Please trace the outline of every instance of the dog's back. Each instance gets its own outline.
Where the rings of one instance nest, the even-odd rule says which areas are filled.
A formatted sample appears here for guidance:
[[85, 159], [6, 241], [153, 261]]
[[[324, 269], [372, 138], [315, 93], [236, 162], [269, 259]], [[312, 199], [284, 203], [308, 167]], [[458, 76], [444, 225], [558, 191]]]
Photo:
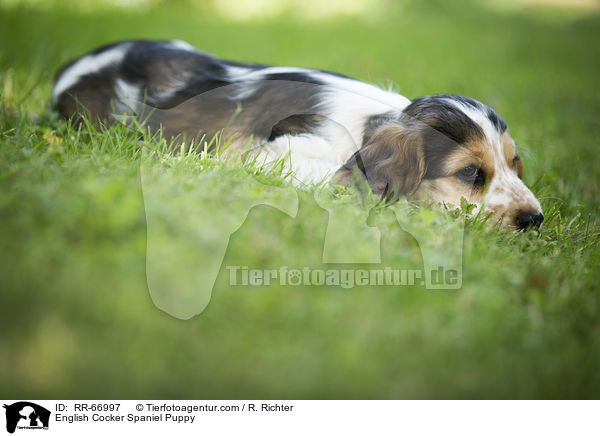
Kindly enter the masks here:
[[314, 125], [320, 117], [317, 113], [319, 88], [323, 83], [310, 75], [310, 70], [274, 68], [259, 64], [242, 64], [218, 59], [200, 52], [182, 41], [125, 41], [102, 47], [63, 66], [57, 75], [53, 95], [55, 106], [63, 117], [80, 121], [84, 115], [93, 122], [109, 123], [126, 113], [132, 113], [145, 120], [150, 126], [161, 127], [165, 136], [185, 135], [192, 138], [201, 135], [213, 135], [229, 126], [235, 118], [236, 135], [245, 139], [252, 137], [269, 141], [284, 134], [308, 132], [307, 128]]
[[[272, 67], [259, 64], [245, 64], [222, 60], [199, 52], [183, 41], [138, 41], [121, 42], [105, 46], [66, 64], [57, 75], [53, 94], [55, 106], [63, 117], [81, 120], [84, 115], [93, 122], [109, 123], [127, 113], [135, 114], [151, 127], [161, 128], [165, 136], [211, 136], [228, 127], [241, 143], [251, 138], [261, 141], [271, 141], [287, 134], [314, 134], [319, 127], [325, 127], [327, 117], [337, 124], [335, 137], [340, 125], [349, 131], [352, 140], [350, 145], [344, 145], [345, 151], [355, 151], [362, 141], [364, 124], [369, 116], [405, 107], [410, 101], [404, 97], [332, 72], [292, 67]], [[321, 131], [321, 136], [327, 136], [327, 131]]]
[[[93, 120], [110, 121], [111, 111], [120, 112], [135, 108], [140, 101], [161, 109], [173, 107], [194, 96], [226, 84], [224, 63], [212, 57], [195, 50], [184, 42], [148, 41], [125, 41], [104, 46], [64, 65], [57, 74], [53, 94], [55, 105], [63, 117], [79, 117], [85, 113]], [[117, 106], [111, 108], [111, 103]]]

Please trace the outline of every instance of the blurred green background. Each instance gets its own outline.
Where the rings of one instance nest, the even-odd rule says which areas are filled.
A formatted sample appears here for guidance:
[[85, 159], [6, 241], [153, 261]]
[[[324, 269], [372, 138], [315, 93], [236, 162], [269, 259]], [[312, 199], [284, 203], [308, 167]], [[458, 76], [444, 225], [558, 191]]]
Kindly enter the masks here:
[[[0, 397], [13, 398], [593, 398], [600, 393], [599, 207], [600, 5], [594, 1], [340, 1], [143, 1], [0, 1]], [[73, 132], [50, 109], [52, 76], [60, 64], [104, 43], [127, 38], [182, 39], [209, 53], [233, 60], [327, 69], [392, 88], [410, 98], [433, 93], [460, 93], [487, 103], [506, 119], [525, 164], [525, 179], [541, 200], [547, 219], [540, 233], [519, 234], [475, 226], [468, 227], [464, 243], [464, 287], [459, 291], [427, 291], [417, 286], [340, 289], [288, 287], [231, 288], [227, 270], [223, 266], [206, 312], [186, 322], [159, 312], [150, 299], [145, 278], [146, 227], [135, 140], [119, 129], [70, 138]], [[242, 227], [233, 235], [223, 265], [246, 265], [252, 268], [319, 266], [327, 215], [308, 193], [300, 193], [299, 215], [295, 220], [272, 208], [255, 207]], [[385, 230], [384, 263], [421, 267], [415, 245], [383, 211], [377, 224]], [[198, 197], [200, 203], [210, 196], [235, 197], [243, 169], [218, 164], [205, 170], [216, 176]], [[176, 176], [184, 185], [200, 175], [192, 162]]]

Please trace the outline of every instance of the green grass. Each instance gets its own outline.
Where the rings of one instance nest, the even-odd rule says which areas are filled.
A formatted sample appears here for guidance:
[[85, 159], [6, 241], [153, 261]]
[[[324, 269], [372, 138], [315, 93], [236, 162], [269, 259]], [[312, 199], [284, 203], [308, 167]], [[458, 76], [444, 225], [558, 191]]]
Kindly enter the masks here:
[[[13, 398], [598, 398], [600, 391], [599, 181], [598, 146], [600, 110], [600, 16], [547, 15], [543, 11], [499, 12], [460, 2], [405, 3], [369, 20], [350, 18], [310, 21], [288, 16], [256, 22], [230, 22], [205, 9], [162, 5], [144, 12], [102, 10], [94, 14], [63, 8], [0, 7], [0, 356], [0, 397]], [[526, 167], [525, 180], [540, 199], [547, 218], [541, 231], [519, 234], [468, 222], [464, 238], [463, 287], [457, 291], [429, 291], [419, 287], [230, 287], [226, 265], [246, 265], [252, 268], [319, 267], [328, 217], [310, 192], [300, 192], [297, 218], [267, 206], [254, 207], [241, 227], [232, 236], [207, 310], [187, 322], [167, 315], [154, 306], [145, 280], [146, 220], [140, 177], [141, 147], [137, 136], [119, 126], [101, 132], [75, 131], [49, 109], [53, 73], [61, 63], [100, 44], [121, 38], [181, 38], [219, 56], [240, 60], [330, 69], [380, 84], [391, 78], [398, 91], [410, 97], [441, 92], [467, 95], [490, 104], [507, 120]], [[273, 175], [258, 175], [258, 185], [242, 166], [195, 155], [179, 159], [156, 158], [169, 182], [210, 211], [223, 197], [240, 206], [249, 197], [262, 195], [263, 184], [283, 184]], [[373, 220], [383, 233], [382, 264], [421, 268], [418, 244], [396, 224], [389, 210], [378, 210]], [[360, 251], [362, 240], [353, 228], [367, 208], [347, 193], [336, 201], [351, 212], [345, 241]]]

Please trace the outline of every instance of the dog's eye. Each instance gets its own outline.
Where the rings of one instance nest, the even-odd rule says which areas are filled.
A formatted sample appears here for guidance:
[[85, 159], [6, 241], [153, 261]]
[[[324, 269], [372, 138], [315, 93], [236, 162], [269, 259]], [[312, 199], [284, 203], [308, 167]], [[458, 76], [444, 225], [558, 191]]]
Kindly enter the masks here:
[[477, 175], [479, 171], [479, 168], [474, 165], [470, 165], [466, 167], [459, 171], [459, 174], [463, 177], [469, 179], [474, 179]]
[[485, 175], [483, 171], [479, 167], [475, 165], [469, 165], [456, 173], [456, 176], [465, 182], [469, 184], [479, 186], [485, 184]]

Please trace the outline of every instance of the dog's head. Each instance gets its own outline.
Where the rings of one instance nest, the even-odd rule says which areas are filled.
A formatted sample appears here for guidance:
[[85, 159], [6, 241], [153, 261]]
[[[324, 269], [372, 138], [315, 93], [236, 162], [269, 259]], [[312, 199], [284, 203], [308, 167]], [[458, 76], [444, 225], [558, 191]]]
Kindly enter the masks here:
[[516, 152], [515, 143], [508, 133], [506, 122], [488, 106], [469, 98], [452, 95], [434, 95], [416, 99], [399, 114], [387, 116], [366, 131], [363, 147], [351, 157], [339, 171], [337, 177], [342, 182], [357, 173], [365, 176], [373, 192], [391, 200], [403, 194], [420, 199], [427, 199], [444, 204], [460, 205], [462, 196], [486, 215], [493, 212], [492, 219], [522, 229], [532, 225], [539, 226], [543, 219], [541, 207], [537, 199], [522, 181], [523, 167], [521, 160]]

